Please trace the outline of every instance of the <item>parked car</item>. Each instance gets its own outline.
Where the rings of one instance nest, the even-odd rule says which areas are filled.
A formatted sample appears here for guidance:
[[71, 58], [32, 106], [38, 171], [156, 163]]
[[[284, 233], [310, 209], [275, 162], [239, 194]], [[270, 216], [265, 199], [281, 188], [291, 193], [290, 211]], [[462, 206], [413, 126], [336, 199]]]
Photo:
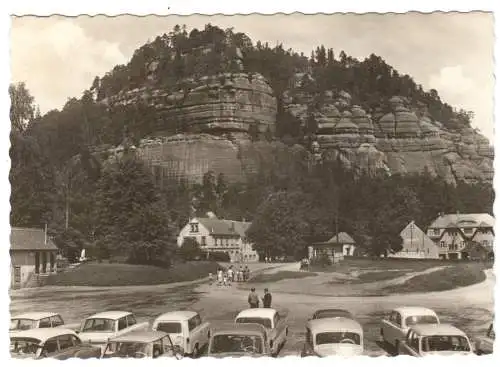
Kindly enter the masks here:
[[476, 339], [475, 346], [476, 353], [479, 355], [485, 354], [489, 354], [493, 353], [493, 347], [495, 339], [495, 335], [494, 326], [492, 322], [485, 334], [480, 337]]
[[167, 333], [159, 331], [150, 331], [136, 330], [116, 337], [109, 340], [102, 354], [102, 358], [110, 358], [114, 357], [125, 358], [155, 358], [174, 357], [178, 359], [182, 359], [182, 353], [179, 346], [174, 346], [171, 339]]
[[333, 355], [350, 356], [362, 355], [364, 351], [364, 338], [362, 326], [356, 321], [351, 318], [341, 317], [333, 318], [316, 319], [308, 321], [306, 327], [306, 340], [301, 355], [302, 357], [309, 356], [317, 356], [324, 357]]
[[77, 329], [79, 325], [78, 323], [69, 325], [65, 324], [63, 319], [60, 314], [51, 312], [31, 312], [18, 315], [11, 317], [11, 320], [9, 330], [9, 334], [13, 335], [20, 331], [40, 328], [44, 328], [63, 327], [69, 329]]
[[427, 308], [419, 307], [402, 307], [392, 310], [388, 317], [383, 319], [380, 331], [384, 343], [391, 345], [396, 353], [399, 349], [399, 343], [406, 338], [406, 336], [410, 327], [420, 324], [439, 324], [440, 321], [435, 311]]
[[178, 346], [182, 349], [184, 355], [188, 355], [194, 357], [198, 357], [208, 343], [209, 335], [209, 323], [203, 321], [201, 317], [197, 312], [191, 311], [175, 311], [162, 314], [153, 321], [152, 329], [165, 332], [169, 334], [174, 344]]
[[240, 312], [237, 316], [235, 320], [236, 323], [256, 323], [261, 325], [266, 329], [267, 337], [272, 354], [276, 356], [286, 342], [288, 331], [288, 327], [285, 319], [280, 316], [277, 310], [269, 308], [255, 308], [253, 309], [247, 309]]
[[352, 313], [346, 310], [342, 309], [322, 309], [314, 312], [313, 316], [310, 320], [320, 319], [327, 318], [331, 318], [342, 317], [352, 319], [354, 320], [354, 317]]
[[234, 357], [249, 356], [253, 357], [268, 356], [272, 355], [271, 349], [267, 337], [267, 332], [264, 326], [257, 324], [251, 324], [247, 323], [239, 324], [232, 323], [219, 325], [211, 329], [211, 334], [208, 347], [207, 356], [219, 358], [228, 357]]
[[405, 339], [400, 342], [398, 354], [405, 354], [413, 356], [442, 355], [473, 355], [473, 349], [469, 339], [465, 333], [452, 325], [446, 324], [428, 324], [426, 325], [417, 325], [410, 328]]
[[101, 348], [88, 344], [84, 344], [73, 330], [61, 328], [37, 328], [21, 331], [10, 337], [10, 351], [12, 358], [21, 359], [35, 359], [52, 358], [60, 360], [64, 360], [70, 358], [80, 358], [84, 359], [93, 358], [99, 358], [101, 354]]
[[134, 330], [147, 329], [149, 325], [147, 322], [137, 323], [136, 319], [133, 313], [124, 311], [107, 311], [92, 315], [83, 321], [79, 330], [79, 336], [82, 341], [87, 341], [92, 344], [99, 345], [103, 350], [109, 340], [107, 339], [113, 338]]

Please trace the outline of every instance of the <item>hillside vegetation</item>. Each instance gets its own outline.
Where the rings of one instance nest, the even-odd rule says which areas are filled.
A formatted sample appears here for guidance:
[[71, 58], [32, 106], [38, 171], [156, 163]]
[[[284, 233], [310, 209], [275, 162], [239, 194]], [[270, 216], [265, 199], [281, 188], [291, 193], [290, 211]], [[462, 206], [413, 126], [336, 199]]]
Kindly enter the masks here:
[[[258, 73], [267, 78], [277, 99], [276, 133], [265, 136], [269, 140], [281, 140], [286, 148], [300, 152], [311, 132], [307, 124], [303, 127], [283, 107], [283, 92], [288, 89], [291, 78], [298, 73], [310, 74], [313, 79], [304, 79], [302, 85], [310, 93], [349, 91], [353, 101], [369, 112], [384, 108], [393, 95], [403, 96], [412, 107], [426, 106], [430, 120], [440, 122], [447, 130], [458, 132], [471, 125], [472, 112], [456, 110], [441, 100], [436, 90], [425, 91], [411, 76], [400, 74], [379, 56], [373, 54], [359, 60], [320, 45], [308, 57], [279, 45], [273, 46], [252, 41], [244, 34], [208, 25], [202, 30], [190, 30], [179, 26], [138, 49], [127, 65], [119, 65], [103, 76], [98, 76], [80, 98], [70, 98], [61, 111], [53, 110], [42, 116], [37, 113], [35, 99], [24, 84], [12, 85], [8, 91], [15, 102], [11, 109], [11, 142], [12, 226], [43, 227], [46, 222], [55, 241], [69, 258], [74, 258], [83, 247], [98, 258], [125, 256], [130, 263], [169, 266], [179, 257], [174, 238], [190, 216], [213, 211], [220, 217], [253, 220], [249, 234], [259, 252], [274, 256], [286, 254], [300, 258], [308, 241], [325, 239], [335, 232], [338, 218], [338, 229], [352, 234], [365, 251], [377, 254], [400, 247], [399, 232], [411, 219], [424, 228], [439, 212], [492, 212], [493, 192], [491, 184], [459, 182], [453, 186], [424, 172], [420, 175], [395, 175], [388, 177], [355, 176], [336, 159], [313, 166], [307, 160], [281, 160], [260, 169], [246, 182], [229, 183], [221, 172], [207, 172], [199, 186], [173, 181], [160, 186], [148, 167], [134, 155], [132, 147], [145, 137], [157, 133], [155, 110], [149, 104], [140, 102], [125, 106], [109, 103], [114, 95], [139, 88], [161, 88], [167, 91], [189, 90], [189, 80], [225, 72], [238, 72], [244, 67], [247, 74]], [[103, 149], [119, 144], [125, 148], [122, 156], [101, 160], [92, 154], [96, 147]], [[164, 134], [175, 134], [183, 129], [173, 121]], [[273, 154], [282, 154], [278, 147]]]

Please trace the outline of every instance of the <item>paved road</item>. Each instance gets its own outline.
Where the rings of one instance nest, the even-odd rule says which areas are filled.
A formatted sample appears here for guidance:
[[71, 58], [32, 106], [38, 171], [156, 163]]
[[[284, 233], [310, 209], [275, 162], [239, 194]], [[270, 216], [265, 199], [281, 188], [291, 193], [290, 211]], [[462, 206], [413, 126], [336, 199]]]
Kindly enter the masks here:
[[[238, 311], [247, 307], [246, 301], [248, 289], [240, 289], [236, 286], [225, 288], [196, 283], [185, 284], [132, 287], [48, 287], [10, 292], [11, 298], [11, 312], [15, 314], [27, 311], [40, 310], [61, 312], [67, 323], [74, 323], [95, 312], [116, 309], [126, 309], [136, 313], [140, 321], [151, 321], [161, 313], [177, 309], [191, 309], [199, 311], [209, 321], [232, 320]], [[379, 343], [379, 326], [380, 318], [393, 307], [405, 305], [416, 305], [429, 307], [436, 310], [444, 322], [450, 322], [460, 327], [472, 337], [478, 336], [491, 320], [493, 309], [493, 298], [494, 280], [492, 271], [488, 271], [486, 281], [472, 286], [444, 292], [418, 294], [392, 295], [384, 297], [338, 297], [334, 296], [294, 294], [276, 291], [271, 284], [267, 284], [273, 294], [273, 306], [288, 316], [290, 334], [287, 342], [279, 356], [298, 355], [303, 344], [305, 322], [315, 309], [326, 307], [346, 308], [355, 314], [363, 325], [367, 352], [372, 355], [383, 355], [387, 353]], [[266, 270], [262, 267], [253, 271], [274, 271], [278, 268]], [[332, 294], [336, 290], [332, 286]]]

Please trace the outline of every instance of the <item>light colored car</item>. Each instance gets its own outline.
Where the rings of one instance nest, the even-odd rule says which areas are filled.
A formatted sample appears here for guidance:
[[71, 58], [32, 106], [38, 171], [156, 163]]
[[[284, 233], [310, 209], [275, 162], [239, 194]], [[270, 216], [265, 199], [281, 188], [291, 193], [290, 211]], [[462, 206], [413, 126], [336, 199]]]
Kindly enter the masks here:
[[136, 330], [110, 339], [106, 346], [101, 358], [111, 358], [115, 357], [122, 358], [157, 358], [174, 357], [178, 359], [182, 359], [182, 354], [180, 348], [174, 345], [168, 334], [160, 331], [150, 331]]
[[262, 325], [266, 329], [268, 342], [273, 355], [277, 355], [286, 342], [288, 334], [288, 327], [285, 319], [280, 316], [277, 310], [270, 308], [253, 308], [241, 311], [237, 316], [235, 320], [236, 323], [254, 323]]
[[238, 324], [232, 323], [230, 324], [222, 324], [210, 329], [211, 333], [208, 347], [207, 356], [219, 358], [228, 357], [239, 357], [248, 356], [252, 357], [271, 356], [271, 349], [268, 342], [266, 329], [261, 324]]
[[495, 338], [495, 334], [494, 327], [493, 323], [491, 323], [486, 333], [482, 336], [477, 338], [475, 344], [476, 353], [479, 355], [486, 354], [491, 354], [493, 353], [493, 349]]
[[203, 322], [201, 317], [197, 312], [191, 311], [175, 311], [162, 314], [154, 320], [152, 327], [153, 330], [163, 331], [169, 334], [174, 344], [180, 347], [185, 355], [188, 355], [197, 358], [208, 343], [209, 335], [209, 322]]
[[131, 331], [136, 330], [146, 329], [150, 326], [148, 322], [138, 323], [133, 313], [124, 311], [107, 311], [105, 312], [97, 313], [85, 319], [81, 324], [78, 334], [81, 340], [99, 346], [104, 349], [109, 339], [113, 338]]
[[60, 360], [64, 360], [70, 358], [80, 358], [84, 359], [93, 358], [99, 358], [101, 354], [101, 349], [88, 344], [84, 344], [73, 330], [61, 328], [38, 328], [21, 331], [10, 337], [10, 352], [12, 358], [21, 359], [35, 359], [52, 358]]
[[18, 315], [11, 317], [10, 325], [9, 330], [9, 335], [14, 335], [20, 331], [41, 328], [45, 328], [62, 327], [75, 330], [79, 327], [79, 323], [69, 325], [64, 323], [64, 321], [60, 314], [51, 312], [31, 312]]
[[422, 307], [400, 307], [391, 311], [387, 318], [383, 318], [380, 332], [383, 342], [392, 346], [396, 353], [399, 349], [399, 343], [406, 338], [409, 328], [421, 324], [439, 324], [440, 320], [434, 310]]
[[428, 324], [424, 325], [416, 325], [409, 330], [405, 339], [400, 343], [399, 347], [398, 354], [403, 354], [420, 357], [430, 355], [474, 355], [473, 349], [469, 339], [465, 333], [459, 329], [449, 324]]
[[316, 356], [323, 357], [336, 355], [341, 356], [353, 356], [362, 355], [364, 351], [364, 335], [362, 327], [357, 321], [346, 317], [335, 317], [331, 318], [316, 319], [308, 321], [306, 325], [306, 339], [301, 356]]

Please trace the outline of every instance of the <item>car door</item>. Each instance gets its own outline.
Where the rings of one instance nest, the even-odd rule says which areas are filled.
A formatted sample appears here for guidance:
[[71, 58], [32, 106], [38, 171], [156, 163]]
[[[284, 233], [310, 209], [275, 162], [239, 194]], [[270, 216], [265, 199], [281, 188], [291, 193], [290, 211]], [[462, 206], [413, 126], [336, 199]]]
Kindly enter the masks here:
[[273, 323], [276, 330], [276, 337], [278, 344], [282, 344], [285, 340], [285, 325], [284, 321], [281, 317], [278, 312], [276, 312], [273, 319]]
[[61, 335], [57, 337], [58, 347], [58, 351], [57, 355], [54, 355], [54, 357], [60, 360], [64, 360], [73, 357], [75, 353], [77, 350], [77, 345], [75, 345], [75, 342], [71, 334], [64, 334], [66, 335]]
[[397, 340], [401, 338], [400, 333], [401, 321], [401, 317], [400, 313], [396, 311], [392, 311], [386, 324], [386, 329], [384, 330], [384, 334], [385, 340], [389, 342], [390, 344], [395, 345]]

